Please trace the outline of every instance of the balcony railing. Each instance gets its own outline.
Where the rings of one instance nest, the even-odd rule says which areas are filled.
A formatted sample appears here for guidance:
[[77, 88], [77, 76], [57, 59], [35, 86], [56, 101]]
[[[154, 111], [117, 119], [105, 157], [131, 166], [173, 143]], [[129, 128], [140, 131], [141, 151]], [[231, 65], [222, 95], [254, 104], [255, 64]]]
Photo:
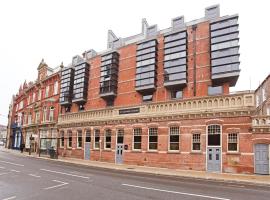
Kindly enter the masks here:
[[[250, 107], [254, 107], [254, 97], [253, 93], [239, 93], [227, 95], [219, 96], [212, 96], [201, 98], [184, 99], [176, 101], [172, 101], [160, 103], [155, 103], [136, 106], [130, 107], [119, 107], [109, 108], [97, 110], [91, 110], [78, 113], [71, 113], [59, 115], [58, 122], [59, 125], [64, 124], [75, 122], [83, 122], [102, 121], [120, 119], [128, 119], [142, 117], [161, 116], [183, 114], [191, 114], [213, 112], [224, 112], [250, 109]], [[123, 110], [136, 110], [136, 112], [125, 112], [125, 114], [121, 114]]]

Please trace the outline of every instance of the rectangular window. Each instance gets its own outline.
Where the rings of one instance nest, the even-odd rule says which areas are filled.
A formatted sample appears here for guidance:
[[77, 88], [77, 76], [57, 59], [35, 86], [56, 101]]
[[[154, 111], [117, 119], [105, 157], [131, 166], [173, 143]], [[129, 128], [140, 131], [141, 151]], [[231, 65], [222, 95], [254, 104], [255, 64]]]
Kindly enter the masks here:
[[141, 137], [142, 133], [142, 129], [140, 128], [135, 128], [133, 131], [134, 134], [133, 139], [133, 150], [141, 150], [141, 149], [142, 135]]
[[41, 89], [39, 89], [38, 94], [38, 100], [41, 100], [42, 93]]
[[91, 131], [90, 130], [86, 130], [85, 135], [85, 142], [91, 142]]
[[111, 149], [111, 130], [109, 129], [108, 128], [105, 132], [105, 149]]
[[54, 107], [51, 107], [50, 110], [49, 117], [49, 121], [53, 121], [54, 119]]
[[36, 97], [35, 92], [33, 92], [32, 97], [32, 102], [35, 102], [36, 98], [35, 100]]
[[182, 91], [178, 90], [174, 90], [176, 91], [171, 91], [171, 99], [180, 99], [184, 96], [183, 95]]
[[233, 152], [237, 152], [238, 150], [238, 134], [236, 133], [232, 133], [228, 134], [228, 151]]
[[100, 130], [96, 129], [95, 131], [94, 129], [94, 149], [99, 149], [100, 147]]
[[49, 86], [46, 86], [45, 91], [45, 97], [46, 99], [49, 95]]
[[175, 151], [179, 151], [179, 127], [170, 127], [169, 144], [169, 150]]
[[152, 101], [153, 95], [144, 95], [143, 98], [143, 102], [148, 102]]
[[72, 148], [72, 133], [70, 130], [68, 133], [68, 141], [67, 146], [68, 148]]
[[47, 121], [47, 109], [48, 108], [44, 107], [43, 112], [43, 122]]
[[40, 122], [40, 115], [39, 111], [37, 111], [35, 117], [35, 122], [38, 123]]
[[58, 94], [58, 82], [57, 80], [54, 84], [54, 90], [53, 94], [55, 95]]
[[77, 148], [82, 148], [82, 132], [83, 131], [79, 130], [77, 132]]
[[266, 95], [265, 88], [262, 88], [262, 101], [264, 102], [266, 99]]
[[60, 135], [60, 139], [61, 139], [60, 143], [60, 147], [63, 148], [64, 146], [64, 132], [61, 132]]
[[201, 143], [200, 138], [201, 140], [200, 135], [201, 134], [193, 134], [192, 137], [192, 151], [200, 151], [201, 149]]
[[148, 148], [150, 150], [157, 150], [158, 148], [158, 128], [149, 128], [149, 132], [147, 133], [149, 133]]

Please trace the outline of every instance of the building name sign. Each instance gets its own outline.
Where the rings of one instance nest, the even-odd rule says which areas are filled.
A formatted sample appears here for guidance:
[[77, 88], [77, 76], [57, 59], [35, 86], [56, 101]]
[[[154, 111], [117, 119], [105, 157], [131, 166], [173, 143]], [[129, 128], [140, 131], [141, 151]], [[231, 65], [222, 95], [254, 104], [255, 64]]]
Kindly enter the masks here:
[[123, 109], [119, 110], [119, 115], [124, 114], [130, 114], [139, 113], [140, 112], [140, 108], [131, 108], [129, 109]]

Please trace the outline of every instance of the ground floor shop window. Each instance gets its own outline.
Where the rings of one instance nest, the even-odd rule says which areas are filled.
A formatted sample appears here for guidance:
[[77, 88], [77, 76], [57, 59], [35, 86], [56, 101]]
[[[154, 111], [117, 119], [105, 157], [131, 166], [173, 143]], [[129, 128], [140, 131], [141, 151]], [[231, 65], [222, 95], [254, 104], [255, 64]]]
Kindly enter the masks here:
[[47, 149], [47, 136], [48, 138], [47, 130], [41, 130], [40, 133], [40, 141], [41, 139], [40, 144], [40, 149], [44, 150]]
[[135, 128], [133, 132], [134, 132], [133, 141], [133, 149], [136, 150], [141, 150], [142, 135], [141, 137], [142, 133], [142, 129], [140, 128]]
[[105, 132], [105, 149], [111, 149], [111, 130], [109, 129], [108, 128]]
[[94, 129], [94, 149], [99, 149], [100, 147], [100, 130], [96, 129], [95, 131]]
[[78, 130], [77, 135], [77, 148], [82, 148], [82, 131], [80, 130]]
[[68, 148], [72, 148], [72, 132], [70, 131], [68, 131], [68, 136], [67, 140], [68, 138], [67, 146]]
[[151, 150], [157, 150], [158, 148], [158, 128], [149, 128], [149, 136], [148, 149]]
[[61, 131], [60, 136], [60, 141], [61, 139], [60, 143], [60, 147], [63, 148], [64, 146], [64, 133], [65, 132]]
[[238, 134], [236, 133], [229, 133], [228, 136], [228, 151], [233, 152], [237, 152], [238, 150]]
[[178, 151], [179, 149], [179, 127], [170, 127], [169, 138], [169, 150], [174, 151]]
[[192, 135], [192, 151], [200, 151], [201, 149], [201, 138], [200, 134], [196, 133]]

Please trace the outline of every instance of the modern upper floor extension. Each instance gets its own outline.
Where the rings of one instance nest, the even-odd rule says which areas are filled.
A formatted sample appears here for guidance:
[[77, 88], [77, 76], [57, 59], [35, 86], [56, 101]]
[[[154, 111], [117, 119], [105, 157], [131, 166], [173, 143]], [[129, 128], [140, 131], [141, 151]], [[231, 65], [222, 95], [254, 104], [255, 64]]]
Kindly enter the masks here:
[[108, 33], [108, 48], [101, 52], [97, 52], [92, 49], [83, 53], [83, 56], [74, 56], [70, 64], [61, 69], [61, 86], [59, 102], [61, 106], [61, 113], [76, 112], [87, 110], [104, 109], [108, 107], [125, 107], [140, 105], [151, 102], [155, 103], [190, 98], [204, 97], [208, 96], [229, 94], [229, 88], [236, 84], [240, 72], [239, 65], [239, 46], [238, 15], [228, 15], [221, 17], [219, 5], [215, 5], [205, 9], [205, 17], [185, 23], [184, 16], [174, 18], [171, 22], [171, 27], [161, 30], [159, 30], [157, 25], [149, 25], [145, 19], [142, 20], [142, 30], [139, 34], [124, 38], [117, 37], [111, 30]]

